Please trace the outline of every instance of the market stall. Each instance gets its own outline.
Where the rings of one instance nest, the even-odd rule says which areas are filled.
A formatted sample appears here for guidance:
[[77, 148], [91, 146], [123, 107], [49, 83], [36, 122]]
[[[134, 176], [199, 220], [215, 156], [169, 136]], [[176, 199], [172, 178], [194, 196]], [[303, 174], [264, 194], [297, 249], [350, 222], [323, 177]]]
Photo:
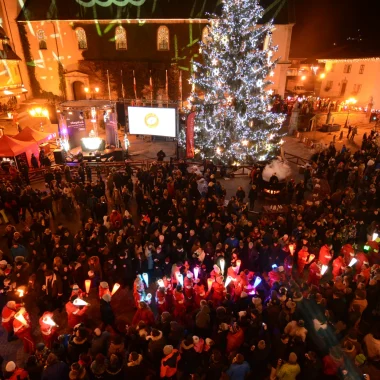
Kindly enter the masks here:
[[33, 152], [37, 158], [39, 153], [39, 148], [37, 144], [34, 140], [30, 142], [17, 140], [8, 136], [4, 135], [0, 137], [0, 160], [5, 163], [8, 162], [15, 161], [18, 166], [21, 161], [25, 161], [31, 167], [31, 156]]

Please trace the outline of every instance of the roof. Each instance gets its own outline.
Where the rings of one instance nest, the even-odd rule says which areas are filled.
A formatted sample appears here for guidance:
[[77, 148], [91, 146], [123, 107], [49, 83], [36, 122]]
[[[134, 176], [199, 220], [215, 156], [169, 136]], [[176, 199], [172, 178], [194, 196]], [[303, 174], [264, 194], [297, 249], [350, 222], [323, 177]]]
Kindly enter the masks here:
[[[52, 2], [51, 0], [27, 0], [16, 21], [66, 20], [77, 21], [90, 20], [141, 19], [204, 19], [208, 17], [207, 15], [213, 13], [219, 13], [221, 9], [221, 0], [135, 0], [132, 4], [131, 0], [61, 0]], [[276, 24], [286, 24], [294, 22], [294, 7], [293, 0], [261, 0], [260, 2], [263, 7], [268, 10], [262, 21], [266, 22], [273, 18]], [[139, 7], [134, 4], [141, 4]]]
[[362, 43], [356, 42], [353, 43], [347, 43], [343, 45], [335, 47], [336, 48], [321, 53], [317, 55], [317, 60], [338, 60], [353, 59], [380, 58], [380, 48], [376, 45], [363, 42]]
[[3, 135], [0, 139], [0, 157], [10, 157], [18, 155], [24, 152], [29, 148], [35, 145], [36, 145], [35, 141], [25, 142], [18, 140], [16, 140], [6, 135]]
[[13, 138], [18, 140], [30, 142], [30, 141], [34, 141], [38, 143], [44, 142], [45, 141], [49, 139], [50, 134], [48, 133], [41, 132], [27, 126], [20, 132], [15, 136]]

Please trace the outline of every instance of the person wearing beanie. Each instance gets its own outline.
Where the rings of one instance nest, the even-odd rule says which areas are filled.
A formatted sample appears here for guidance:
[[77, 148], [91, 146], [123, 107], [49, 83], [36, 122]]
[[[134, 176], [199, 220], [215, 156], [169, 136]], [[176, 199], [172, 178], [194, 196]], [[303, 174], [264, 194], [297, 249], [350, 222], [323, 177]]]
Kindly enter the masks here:
[[114, 326], [115, 322], [115, 316], [113, 310], [111, 306], [111, 295], [108, 293], [104, 293], [101, 300], [100, 301], [100, 312], [102, 321], [104, 325], [104, 328], [108, 326]]
[[52, 353], [50, 353], [46, 361], [46, 365], [43, 371], [41, 380], [49, 380], [68, 379], [69, 377], [69, 368], [66, 363], [63, 362], [58, 360], [57, 356]]
[[15, 362], [11, 361], [10, 361], [6, 364], [5, 369], [5, 378], [11, 380], [25, 380], [29, 379], [28, 372], [25, 370], [16, 366]]
[[108, 364], [108, 362], [105, 356], [101, 354], [98, 354], [95, 358], [95, 360], [91, 363], [90, 370], [94, 377], [100, 379], [105, 376], [104, 375]]
[[297, 362], [297, 356], [294, 352], [290, 352], [288, 362], [285, 362], [281, 359], [279, 359], [277, 367], [277, 378], [281, 380], [296, 380], [297, 376], [301, 372], [299, 364]]
[[94, 357], [98, 354], [100, 353], [104, 355], [106, 355], [111, 336], [111, 333], [107, 331], [102, 331], [98, 328], [94, 329], [94, 333], [93, 337], [91, 341], [91, 347], [89, 352], [92, 357]]
[[104, 294], [108, 294], [111, 295], [111, 293], [109, 287], [108, 282], [102, 281], [99, 285], [99, 299], [103, 299], [102, 298]]
[[226, 373], [229, 377], [230, 380], [238, 380], [245, 379], [249, 373], [250, 371], [250, 367], [249, 365], [242, 354], [237, 354], [233, 359], [231, 364], [229, 368], [226, 372]]
[[180, 361], [181, 357], [181, 356], [178, 350], [173, 348], [174, 347], [170, 345], [166, 345], [163, 350], [164, 357], [161, 361], [160, 373], [160, 377], [166, 379], [164, 378], [169, 379], [176, 375], [178, 368], [178, 362]]
[[17, 339], [14, 334], [13, 323], [14, 318], [19, 309], [20, 309], [21, 305], [16, 303], [15, 301], [8, 301], [6, 305], [3, 307], [2, 312], [2, 327], [7, 331], [8, 335], [7, 341], [9, 342], [15, 339]]

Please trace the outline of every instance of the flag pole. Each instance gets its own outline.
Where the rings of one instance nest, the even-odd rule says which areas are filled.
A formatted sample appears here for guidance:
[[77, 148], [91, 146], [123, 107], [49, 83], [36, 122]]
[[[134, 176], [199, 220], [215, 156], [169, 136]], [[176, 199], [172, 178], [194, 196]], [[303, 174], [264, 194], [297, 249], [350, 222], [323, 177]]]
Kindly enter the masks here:
[[110, 87], [109, 72], [107, 68], [107, 75], [108, 87], [109, 99], [111, 102], [111, 92]]
[[169, 100], [168, 85], [168, 70], [166, 70], [166, 87], [165, 85], [166, 89], [166, 93], [167, 103], [167, 108], [168, 106]]
[[136, 83], [135, 72], [133, 69], [133, 77], [134, 91], [136, 103], [137, 103], [137, 92]]
[[151, 106], [152, 108], [153, 98], [153, 89], [152, 76], [151, 69], [150, 72], [150, 84], [151, 100]]

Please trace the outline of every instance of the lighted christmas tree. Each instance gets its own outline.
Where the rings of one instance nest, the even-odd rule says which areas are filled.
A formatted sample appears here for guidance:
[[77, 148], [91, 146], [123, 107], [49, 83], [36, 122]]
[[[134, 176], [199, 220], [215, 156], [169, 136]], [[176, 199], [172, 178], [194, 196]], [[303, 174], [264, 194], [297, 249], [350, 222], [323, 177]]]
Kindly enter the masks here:
[[206, 41], [200, 43], [203, 57], [202, 62], [194, 63], [194, 75], [192, 81], [194, 90], [189, 99], [190, 103], [196, 110], [195, 129], [194, 133], [195, 151], [200, 157], [232, 164], [266, 160], [278, 154], [281, 138], [279, 131], [284, 120], [284, 115], [271, 112], [271, 91], [267, 89], [276, 63], [273, 59], [273, 53], [278, 49], [272, 45], [271, 31], [273, 27], [272, 22], [263, 25], [259, 25], [264, 11], [257, 0], [224, 0], [221, 17], [213, 17], [210, 21], [209, 33]]

